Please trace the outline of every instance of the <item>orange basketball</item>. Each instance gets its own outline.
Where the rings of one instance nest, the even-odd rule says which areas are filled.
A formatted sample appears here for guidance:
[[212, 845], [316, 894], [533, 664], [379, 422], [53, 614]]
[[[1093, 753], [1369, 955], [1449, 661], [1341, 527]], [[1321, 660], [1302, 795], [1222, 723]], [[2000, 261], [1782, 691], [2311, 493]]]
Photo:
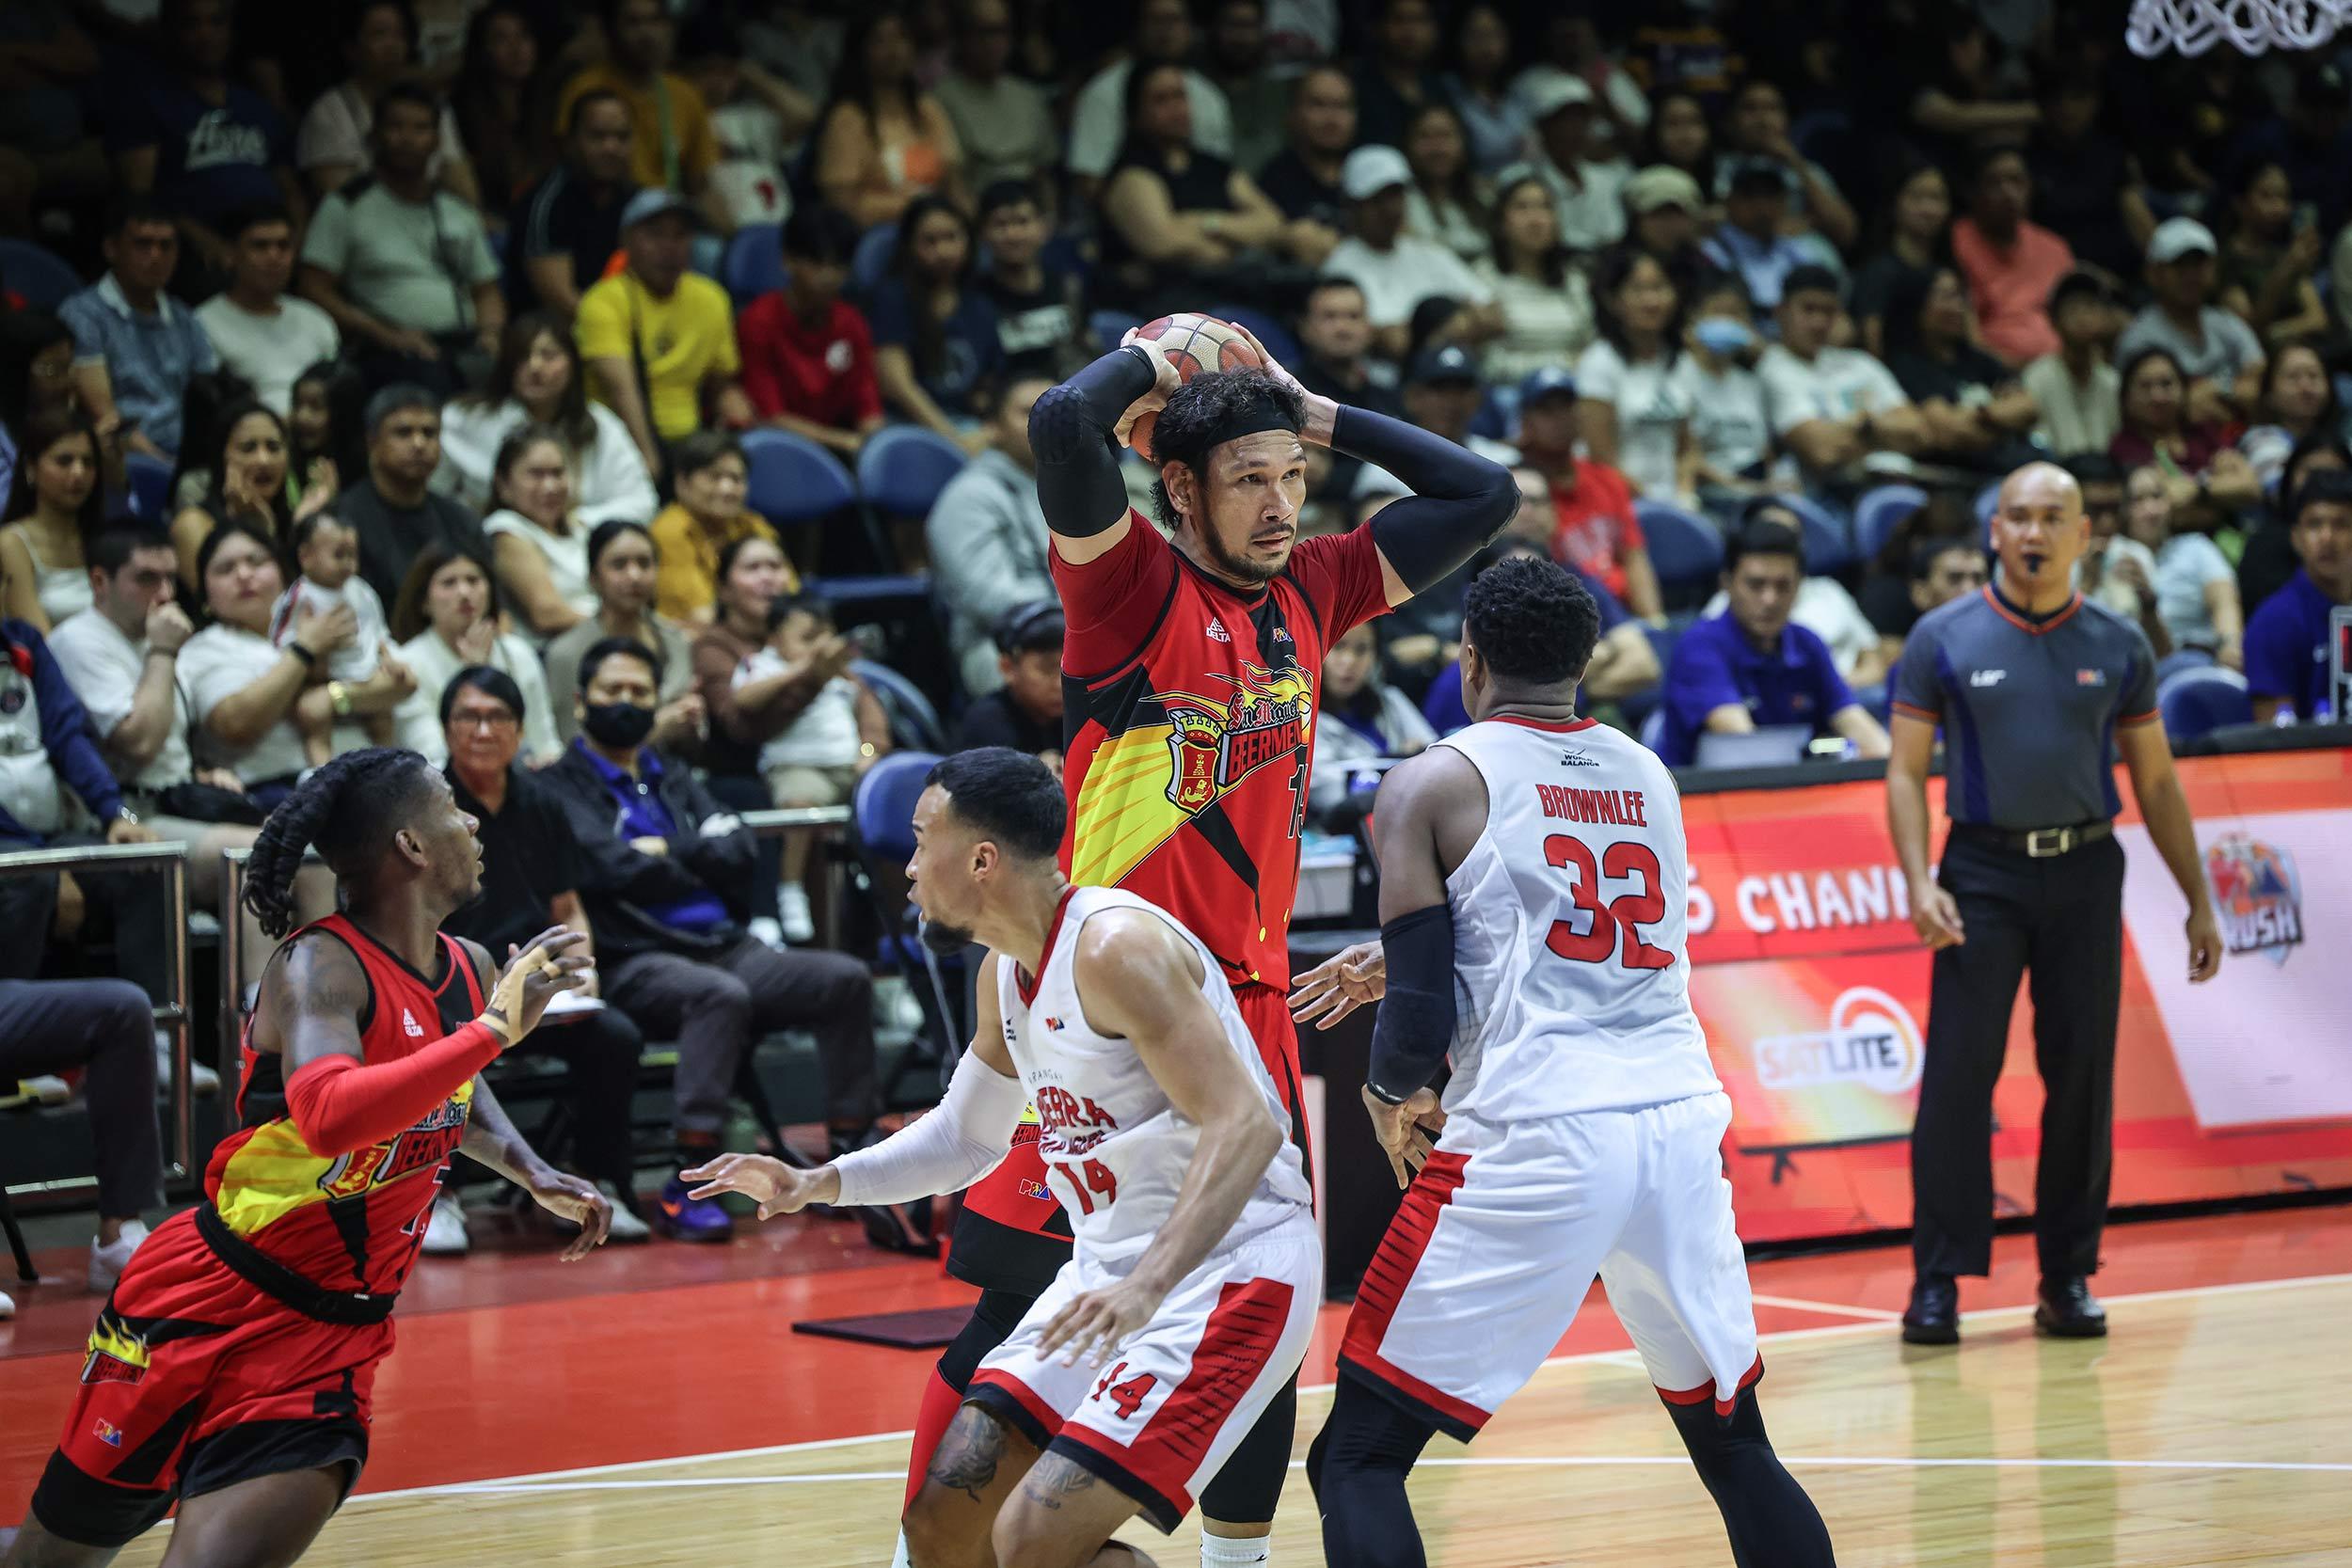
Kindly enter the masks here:
[[1263, 361], [1244, 337], [1226, 322], [1195, 313], [1176, 313], [1149, 323], [1138, 329], [1137, 338], [1158, 342], [1184, 383], [1205, 370], [1227, 371], [1262, 365]]

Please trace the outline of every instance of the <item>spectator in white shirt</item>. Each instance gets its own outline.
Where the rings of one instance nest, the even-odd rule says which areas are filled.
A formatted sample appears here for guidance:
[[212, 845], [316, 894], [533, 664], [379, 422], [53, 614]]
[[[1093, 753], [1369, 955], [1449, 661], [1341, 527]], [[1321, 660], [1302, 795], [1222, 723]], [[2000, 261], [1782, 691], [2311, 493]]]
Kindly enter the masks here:
[[1541, 150], [1534, 170], [1551, 189], [1558, 211], [1562, 241], [1576, 251], [1594, 252], [1617, 242], [1627, 230], [1621, 191], [1632, 169], [1623, 158], [1600, 155], [1595, 140], [1596, 111], [1592, 89], [1577, 77], [1556, 76], [1538, 84], [1528, 96], [1528, 106]]
[[2134, 469], [2127, 478], [2124, 529], [2130, 538], [2152, 552], [2154, 564], [2153, 587], [2156, 612], [2175, 647], [2200, 649], [2213, 654], [2217, 662], [2234, 670], [2244, 670], [2244, 617], [2235, 572], [2210, 535], [2175, 530], [2174, 496], [2178, 485], [2190, 483], [2153, 465]]
[[1441, 244], [1465, 262], [1475, 263], [1486, 256], [1491, 243], [1485, 212], [1470, 165], [1468, 135], [1461, 115], [1452, 103], [1439, 100], [1421, 105], [1412, 114], [1402, 149], [1413, 174], [1406, 199], [1405, 232]]
[[1618, 467], [1639, 496], [1686, 506], [1694, 503], [1696, 450], [1691, 428], [1695, 401], [1677, 365], [1683, 351], [1682, 304], [1674, 282], [1662, 265], [1645, 252], [1625, 247], [1606, 254], [1595, 277], [1601, 338], [1585, 351], [1575, 370], [1577, 429], [1586, 453], [1594, 462]]
[[1768, 491], [1770, 468], [1774, 452], [1771, 418], [1761, 381], [1753, 367], [1762, 346], [1744, 288], [1737, 277], [1717, 276], [1702, 286], [1685, 340], [1686, 352], [1677, 371], [1692, 399], [1692, 433], [1696, 453], [1694, 475], [1701, 501], [1718, 510]]
[[1572, 264], [1570, 252], [1561, 239], [1556, 207], [1549, 184], [1530, 172], [1511, 181], [1499, 192], [1494, 209], [1491, 253], [1480, 271], [1503, 316], [1502, 333], [1484, 347], [1483, 367], [1486, 379], [1500, 385], [1514, 385], [1542, 367], [1572, 364], [1594, 339], [1594, 307], [1583, 273]]
[[1363, 291], [1368, 316], [1375, 330], [1375, 352], [1394, 361], [1406, 354], [1413, 312], [1424, 300], [1439, 297], [1453, 298], [1471, 308], [1458, 315], [1453, 335], [1474, 343], [1500, 333], [1502, 319], [1488, 288], [1454, 252], [1439, 242], [1405, 232], [1406, 199], [1413, 177], [1406, 157], [1392, 147], [1366, 146], [1350, 152], [1343, 167], [1342, 186], [1350, 202], [1351, 235], [1334, 248], [1321, 269], [1325, 276], [1352, 278]]
[[2062, 277], [2053, 289], [2047, 309], [2060, 343], [2059, 350], [2028, 363], [2020, 376], [2023, 387], [2033, 397], [2042, 418], [2034, 436], [2054, 455], [2061, 459], [2092, 452], [2104, 454], [2121, 429], [2121, 377], [2108, 354], [2122, 318], [2112, 286], [2099, 274], [2079, 268]]
[[228, 288], [195, 309], [196, 320], [215, 347], [222, 367], [249, 385], [256, 398], [282, 418], [289, 415], [293, 385], [310, 365], [338, 356], [341, 339], [332, 318], [311, 302], [287, 294], [295, 263], [294, 226], [283, 210], [264, 209], [246, 214], [224, 226], [231, 258]]
[[1787, 277], [1778, 311], [1780, 341], [1766, 349], [1758, 364], [1776, 438], [1798, 459], [1809, 488], [1845, 485], [1867, 459], [1879, 454], [1909, 455], [1925, 448], [1926, 427], [1890, 370], [1864, 351], [1829, 344], [1840, 308], [1838, 281], [1826, 268], [1802, 267]]
[[541, 643], [593, 615], [597, 607], [587, 562], [587, 528], [573, 513], [569, 465], [561, 436], [552, 427], [532, 424], [517, 428], [501, 443], [494, 464], [494, 495], [500, 508], [484, 519], [483, 531], [491, 540], [496, 577], [523, 627]]
[[[1080, 87], [1073, 105], [1066, 161], [1081, 208], [1089, 208], [1120, 155], [1126, 135], [1126, 82], [1136, 63], [1185, 62], [1192, 54], [1196, 38], [1185, 0], [1142, 0], [1136, 10], [1136, 27], [1128, 56], [1105, 67]], [[1191, 110], [1192, 144], [1202, 151], [1230, 162], [1233, 151], [1230, 107], [1222, 91], [1200, 72], [1185, 67], [1184, 85]]]
[[483, 391], [459, 396], [443, 408], [441, 433], [442, 461], [433, 479], [433, 488], [454, 497], [479, 515], [493, 505], [493, 467], [501, 444], [525, 423], [550, 427], [560, 435], [571, 465], [577, 515], [585, 529], [613, 518], [646, 523], [661, 506], [642, 454], [620, 416], [601, 403], [591, 402], [575, 338], [553, 314], [534, 311], [515, 318], [501, 336], [499, 354]]

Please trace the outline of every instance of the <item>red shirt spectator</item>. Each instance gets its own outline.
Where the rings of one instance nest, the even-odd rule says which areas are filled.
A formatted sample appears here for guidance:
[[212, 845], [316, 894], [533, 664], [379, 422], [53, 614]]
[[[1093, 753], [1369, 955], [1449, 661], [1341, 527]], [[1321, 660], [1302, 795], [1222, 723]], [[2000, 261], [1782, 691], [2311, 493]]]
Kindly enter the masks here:
[[794, 310], [787, 291], [764, 294], [742, 311], [737, 324], [744, 389], [762, 420], [779, 421], [837, 448], [843, 444], [808, 426], [850, 437], [847, 447], [853, 452], [857, 436], [882, 422], [882, 406], [875, 372], [872, 340], [866, 319], [854, 306], [835, 298], [813, 325]]
[[1645, 550], [1645, 540], [1635, 512], [1629, 483], [1616, 468], [1577, 456], [1572, 485], [1553, 481], [1549, 486], [1555, 518], [1550, 548], [1557, 560], [1600, 581], [1622, 601], [1628, 594], [1628, 557]]
[[2028, 220], [2030, 180], [2023, 155], [2005, 148], [1982, 155], [1969, 197], [1969, 213], [1953, 224], [1950, 239], [1952, 255], [1968, 289], [1985, 345], [2014, 369], [2058, 350], [2061, 344], [2046, 309], [2053, 287], [2075, 264], [2071, 246], [2059, 235]]

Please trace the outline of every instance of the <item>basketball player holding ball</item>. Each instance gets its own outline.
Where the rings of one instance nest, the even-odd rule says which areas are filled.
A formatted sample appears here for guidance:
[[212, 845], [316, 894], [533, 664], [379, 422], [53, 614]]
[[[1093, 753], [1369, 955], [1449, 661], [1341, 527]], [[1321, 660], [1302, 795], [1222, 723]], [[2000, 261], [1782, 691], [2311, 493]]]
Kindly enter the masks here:
[[[1287, 931], [1295, 897], [1320, 670], [1331, 641], [1445, 578], [1508, 525], [1519, 497], [1508, 471], [1438, 436], [1307, 392], [1248, 331], [1203, 316], [1177, 315], [1151, 324], [1037, 402], [1029, 421], [1041, 503], [1053, 537], [1050, 566], [1065, 607], [1066, 788], [1072, 802], [1061, 858], [1072, 883], [1123, 888], [1169, 911], [1214, 953], [1302, 1144], [1306, 1136], [1296, 1038], [1289, 1010]], [[976, 1407], [957, 1413], [973, 1370], [1021, 1318], [1070, 1249], [1027, 1126], [1010, 1156], [969, 1191], [951, 1253], [950, 1271], [984, 1290], [979, 1311], [943, 1359], [915, 1427], [910, 1497], [967, 1469], [995, 1429]], [[1267, 1537], [1290, 1461], [1295, 1407], [1295, 1379], [1201, 1493], [1203, 1568], [1267, 1563]], [[1412, 491], [1350, 532], [1297, 541], [1309, 442], [1380, 466]], [[1123, 443], [1157, 463], [1156, 527], [1130, 507], [1119, 467]]]

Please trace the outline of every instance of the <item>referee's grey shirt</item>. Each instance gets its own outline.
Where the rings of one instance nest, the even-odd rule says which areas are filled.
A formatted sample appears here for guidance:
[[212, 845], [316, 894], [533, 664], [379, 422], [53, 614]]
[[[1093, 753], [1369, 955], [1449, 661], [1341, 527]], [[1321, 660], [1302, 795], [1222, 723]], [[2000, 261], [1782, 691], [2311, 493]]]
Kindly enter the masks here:
[[1892, 706], [1895, 713], [1942, 724], [1947, 752], [1947, 809], [1953, 821], [2023, 831], [2110, 819], [2122, 810], [2113, 777], [2115, 728], [2156, 721], [2153, 649], [2138, 627], [2076, 594], [2066, 607], [2036, 621], [1987, 587], [1941, 606], [1919, 621], [1906, 641]]

